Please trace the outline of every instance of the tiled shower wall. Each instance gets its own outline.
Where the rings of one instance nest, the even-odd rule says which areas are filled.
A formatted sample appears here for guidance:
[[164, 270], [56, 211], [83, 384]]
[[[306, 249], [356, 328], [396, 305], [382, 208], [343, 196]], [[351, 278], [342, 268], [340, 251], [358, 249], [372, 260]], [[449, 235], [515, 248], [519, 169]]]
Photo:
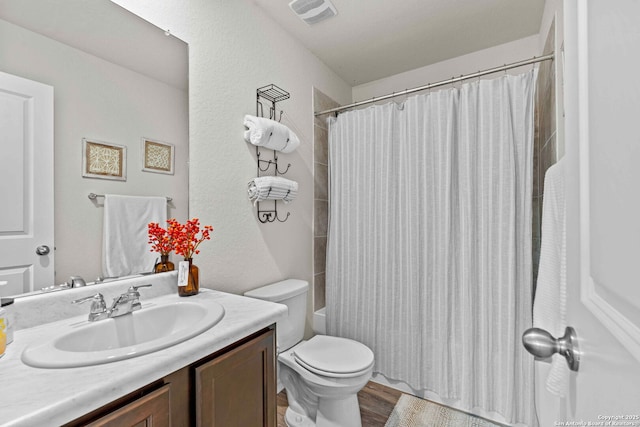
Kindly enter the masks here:
[[[327, 116], [316, 117], [314, 124], [314, 177], [315, 181], [314, 188], [314, 248], [313, 252], [314, 262], [313, 305], [314, 311], [325, 306], [325, 277], [328, 212], [328, 127], [326, 121]], [[339, 104], [314, 87], [313, 97], [314, 101], [314, 111], [322, 111], [340, 106]]]
[[[538, 270], [538, 263], [540, 254], [542, 205], [544, 186], [544, 176], [547, 169], [557, 161], [556, 87], [555, 68], [555, 61], [544, 61], [540, 65], [537, 81], [537, 90], [535, 104], [535, 118], [533, 182], [532, 207], [533, 211], [532, 238], [533, 273], [534, 293]], [[555, 26], [553, 22], [548, 33], [543, 54], [553, 53], [555, 44]]]

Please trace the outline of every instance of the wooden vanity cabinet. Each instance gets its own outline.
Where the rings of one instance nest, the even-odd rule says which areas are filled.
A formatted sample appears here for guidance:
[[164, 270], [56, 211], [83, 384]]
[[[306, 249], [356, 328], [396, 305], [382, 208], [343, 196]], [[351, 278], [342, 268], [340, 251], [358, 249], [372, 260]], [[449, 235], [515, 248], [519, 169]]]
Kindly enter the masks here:
[[128, 395], [70, 423], [65, 426], [118, 427], [168, 427], [276, 427], [276, 381], [275, 332], [273, 327], [262, 330]]
[[195, 399], [196, 427], [223, 427], [276, 426], [276, 410], [275, 357], [273, 331], [269, 334], [264, 334], [214, 359], [195, 368]]

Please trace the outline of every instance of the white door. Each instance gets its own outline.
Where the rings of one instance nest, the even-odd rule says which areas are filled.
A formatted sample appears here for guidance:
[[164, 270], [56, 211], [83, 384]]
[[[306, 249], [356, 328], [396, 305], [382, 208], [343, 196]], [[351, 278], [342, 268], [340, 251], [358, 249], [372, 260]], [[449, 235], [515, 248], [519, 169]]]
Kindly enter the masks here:
[[595, 1], [568, 0], [564, 2], [565, 28], [565, 122], [567, 206], [567, 322], [577, 330], [581, 358], [579, 372], [571, 374], [566, 399], [559, 399], [544, 395], [544, 383], [538, 382], [538, 410], [541, 426], [567, 425], [640, 426], [640, 77], [640, 0]]
[[54, 283], [53, 155], [53, 87], [5, 73], [0, 73], [0, 281], [9, 282], [0, 288], [0, 295], [12, 295], [31, 291]]

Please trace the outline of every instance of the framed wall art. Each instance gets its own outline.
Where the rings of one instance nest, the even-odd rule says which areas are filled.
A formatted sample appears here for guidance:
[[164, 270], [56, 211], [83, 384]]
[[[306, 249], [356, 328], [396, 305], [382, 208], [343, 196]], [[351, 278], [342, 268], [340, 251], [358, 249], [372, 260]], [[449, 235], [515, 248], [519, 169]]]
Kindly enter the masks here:
[[142, 138], [142, 145], [141, 143], [143, 165], [142, 170], [146, 172], [169, 174], [174, 174], [174, 161], [175, 148], [173, 144], [171, 144], [147, 138]]
[[88, 178], [94, 178], [114, 180], [126, 181], [126, 146], [85, 138], [83, 138], [82, 176]]

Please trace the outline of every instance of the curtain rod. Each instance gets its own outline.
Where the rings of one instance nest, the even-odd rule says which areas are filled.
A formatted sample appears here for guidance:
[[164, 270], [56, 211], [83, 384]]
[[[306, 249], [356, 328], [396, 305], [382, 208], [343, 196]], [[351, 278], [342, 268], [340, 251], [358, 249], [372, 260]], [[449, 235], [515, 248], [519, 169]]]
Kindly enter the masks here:
[[402, 91], [361, 101], [315, 113], [314, 116], [318, 116], [331, 113], [337, 113], [351, 108], [376, 102], [382, 100], [388, 99], [408, 94], [454, 83], [461, 81], [478, 77], [518, 67], [554, 59], [554, 53], [546, 55], [516, 62], [474, 73], [453, 78]]

